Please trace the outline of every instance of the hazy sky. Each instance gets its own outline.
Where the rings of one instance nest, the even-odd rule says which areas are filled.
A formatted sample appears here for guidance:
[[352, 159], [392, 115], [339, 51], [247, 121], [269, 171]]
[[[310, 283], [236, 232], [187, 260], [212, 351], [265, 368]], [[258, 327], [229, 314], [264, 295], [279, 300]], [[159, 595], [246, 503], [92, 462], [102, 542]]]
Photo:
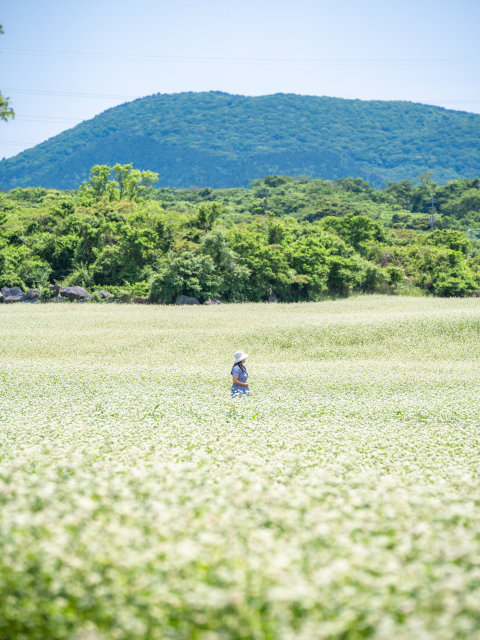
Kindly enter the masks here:
[[195, 0], [84, 0], [77, 2], [66, 0], [16, 0], [1, 8], [0, 19], [6, 34], [0, 37], [0, 90], [12, 99], [17, 116], [13, 122], [0, 123], [0, 158], [13, 155], [111, 107], [136, 97], [157, 93], [216, 90], [245, 95], [292, 93], [366, 99], [409, 100], [480, 113], [480, 0], [299, 0], [287, 2], [283, 0]]

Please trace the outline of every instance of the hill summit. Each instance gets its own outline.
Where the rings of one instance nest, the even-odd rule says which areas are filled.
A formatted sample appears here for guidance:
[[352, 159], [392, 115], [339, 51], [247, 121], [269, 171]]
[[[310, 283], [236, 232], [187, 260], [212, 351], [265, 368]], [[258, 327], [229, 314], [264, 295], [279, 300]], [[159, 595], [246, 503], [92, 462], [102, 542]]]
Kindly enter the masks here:
[[78, 187], [95, 164], [133, 163], [137, 169], [149, 169], [159, 173], [159, 185], [183, 188], [191, 186], [208, 186], [217, 188], [247, 186], [250, 180], [269, 174], [305, 175], [333, 179], [348, 176], [362, 177], [373, 185], [382, 186], [386, 181], [413, 180], [423, 171], [433, 171], [435, 180], [440, 183], [480, 174], [480, 115], [402, 101], [368, 101], [286, 94], [250, 97], [219, 92], [156, 94], [114, 107], [36, 146], [0, 163], [0, 188], [5, 190], [17, 187], [41, 186], [47, 188], [69, 189]]

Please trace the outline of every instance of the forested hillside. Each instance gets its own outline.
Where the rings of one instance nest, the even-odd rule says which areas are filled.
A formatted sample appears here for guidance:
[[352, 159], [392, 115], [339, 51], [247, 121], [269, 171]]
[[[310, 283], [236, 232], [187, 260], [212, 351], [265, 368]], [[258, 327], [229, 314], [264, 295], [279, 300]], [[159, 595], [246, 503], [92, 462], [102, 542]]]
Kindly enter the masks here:
[[[260, 301], [275, 293], [281, 301], [318, 300], [326, 296], [346, 296], [353, 292], [376, 292], [417, 295], [472, 295], [480, 291], [480, 240], [466, 236], [465, 227], [480, 227], [480, 179], [459, 179], [441, 187], [432, 181], [430, 174], [421, 174], [419, 187], [410, 182], [390, 183], [383, 189], [375, 189], [361, 179], [346, 178], [335, 181], [272, 175], [253, 182], [252, 189], [153, 189], [157, 176], [153, 172], [133, 170], [131, 166], [94, 166], [89, 179], [76, 191], [47, 190], [42, 188], [15, 189], [0, 197], [0, 286], [42, 289], [48, 299], [48, 284], [80, 285], [92, 292], [104, 288], [127, 299], [137, 295], [171, 304], [181, 294], [204, 300], [214, 297], [227, 302]], [[437, 204], [435, 231], [429, 229], [427, 201], [433, 196]], [[265, 212], [264, 190], [269, 192], [269, 210]]]
[[419, 172], [432, 171], [440, 184], [456, 178], [471, 178], [480, 174], [480, 115], [448, 110], [438, 107], [402, 102], [348, 100], [336, 98], [279, 94], [254, 98], [209, 91], [205, 93], [157, 94], [113, 108], [45, 142], [0, 163], [0, 188], [33, 187], [72, 189], [85, 179], [94, 164], [134, 163], [137, 168], [158, 172], [160, 186], [183, 188], [248, 186], [250, 179], [272, 174], [304, 175], [335, 180], [346, 175], [360, 176], [376, 186], [383, 186], [386, 181], [415, 180]]

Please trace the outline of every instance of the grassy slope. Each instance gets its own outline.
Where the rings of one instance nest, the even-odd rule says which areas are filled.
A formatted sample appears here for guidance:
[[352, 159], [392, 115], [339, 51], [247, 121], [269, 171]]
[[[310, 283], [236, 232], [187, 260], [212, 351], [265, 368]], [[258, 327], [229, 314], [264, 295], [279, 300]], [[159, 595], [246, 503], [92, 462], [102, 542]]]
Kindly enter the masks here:
[[348, 175], [361, 176], [376, 184], [388, 180], [413, 179], [422, 171], [433, 170], [438, 181], [442, 182], [459, 177], [472, 177], [480, 172], [480, 116], [407, 102], [366, 101], [288, 94], [248, 97], [212, 92], [154, 95], [116, 107], [0, 164], [0, 186], [4, 189], [20, 186], [39, 186], [74, 189], [86, 177], [92, 164], [134, 163], [136, 167], [160, 172], [160, 186], [187, 187], [191, 185], [222, 187], [247, 185], [249, 180], [269, 173], [304, 174], [334, 179]]
[[[0, 306], [0, 349], [2, 359], [0, 497], [0, 614], [2, 639], [83, 637], [109, 639], [221, 637], [231, 639], [295, 637], [335, 638], [474, 639], [478, 626], [479, 517], [478, 388], [477, 348], [480, 326], [480, 301], [363, 297], [336, 302], [294, 305], [236, 305], [212, 308]], [[251, 354], [249, 365], [254, 398], [234, 406], [228, 398], [231, 353], [240, 347]]]

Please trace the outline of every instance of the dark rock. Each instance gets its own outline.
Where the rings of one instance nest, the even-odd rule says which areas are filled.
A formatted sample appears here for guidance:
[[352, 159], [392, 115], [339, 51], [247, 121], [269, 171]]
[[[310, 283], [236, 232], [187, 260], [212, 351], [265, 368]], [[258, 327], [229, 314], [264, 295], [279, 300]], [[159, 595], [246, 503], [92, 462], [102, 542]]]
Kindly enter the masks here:
[[18, 287], [14, 287], [10, 288], [3, 287], [1, 291], [3, 295], [5, 303], [9, 303], [22, 302], [26, 299], [24, 292]]
[[110, 297], [111, 295], [108, 291], [102, 290], [94, 292], [96, 293], [102, 297], [104, 299], [106, 299]]
[[3, 293], [0, 292], [0, 302], [4, 301], [3, 300]]
[[141, 304], [148, 305], [152, 304], [149, 298], [139, 297], [134, 297], [131, 301], [135, 304]]
[[206, 305], [220, 305], [224, 304], [224, 303], [217, 299], [213, 298], [214, 299], [209, 299], [202, 304]]
[[20, 295], [15, 295], [5, 296], [4, 301], [4, 303], [9, 303], [22, 302], [26, 300], [25, 294], [22, 291]]
[[86, 297], [88, 298], [75, 299], [74, 302], [77, 303], [84, 303], [92, 300], [91, 299], [90, 297]]
[[31, 289], [27, 291], [26, 296], [27, 300], [32, 300], [40, 296], [40, 291], [35, 289]]
[[269, 303], [273, 303], [280, 302], [280, 300], [275, 296], [277, 295], [273, 294], [268, 297], [268, 301]]
[[77, 286], [73, 286], [69, 287], [65, 287], [61, 289], [60, 294], [61, 296], [70, 300], [75, 300], [86, 299], [88, 295], [87, 291], [83, 287]]
[[49, 290], [52, 292], [53, 296], [53, 297], [57, 297], [59, 294], [60, 290], [60, 286], [58, 285], [49, 285]]
[[181, 305], [198, 305], [200, 304], [198, 300], [192, 297], [184, 296], [186, 295], [182, 295], [177, 298], [176, 303], [176, 304]]
[[58, 303], [64, 303], [68, 301], [64, 298], [58, 296], [54, 296], [56, 297], [53, 297], [53, 302]]

